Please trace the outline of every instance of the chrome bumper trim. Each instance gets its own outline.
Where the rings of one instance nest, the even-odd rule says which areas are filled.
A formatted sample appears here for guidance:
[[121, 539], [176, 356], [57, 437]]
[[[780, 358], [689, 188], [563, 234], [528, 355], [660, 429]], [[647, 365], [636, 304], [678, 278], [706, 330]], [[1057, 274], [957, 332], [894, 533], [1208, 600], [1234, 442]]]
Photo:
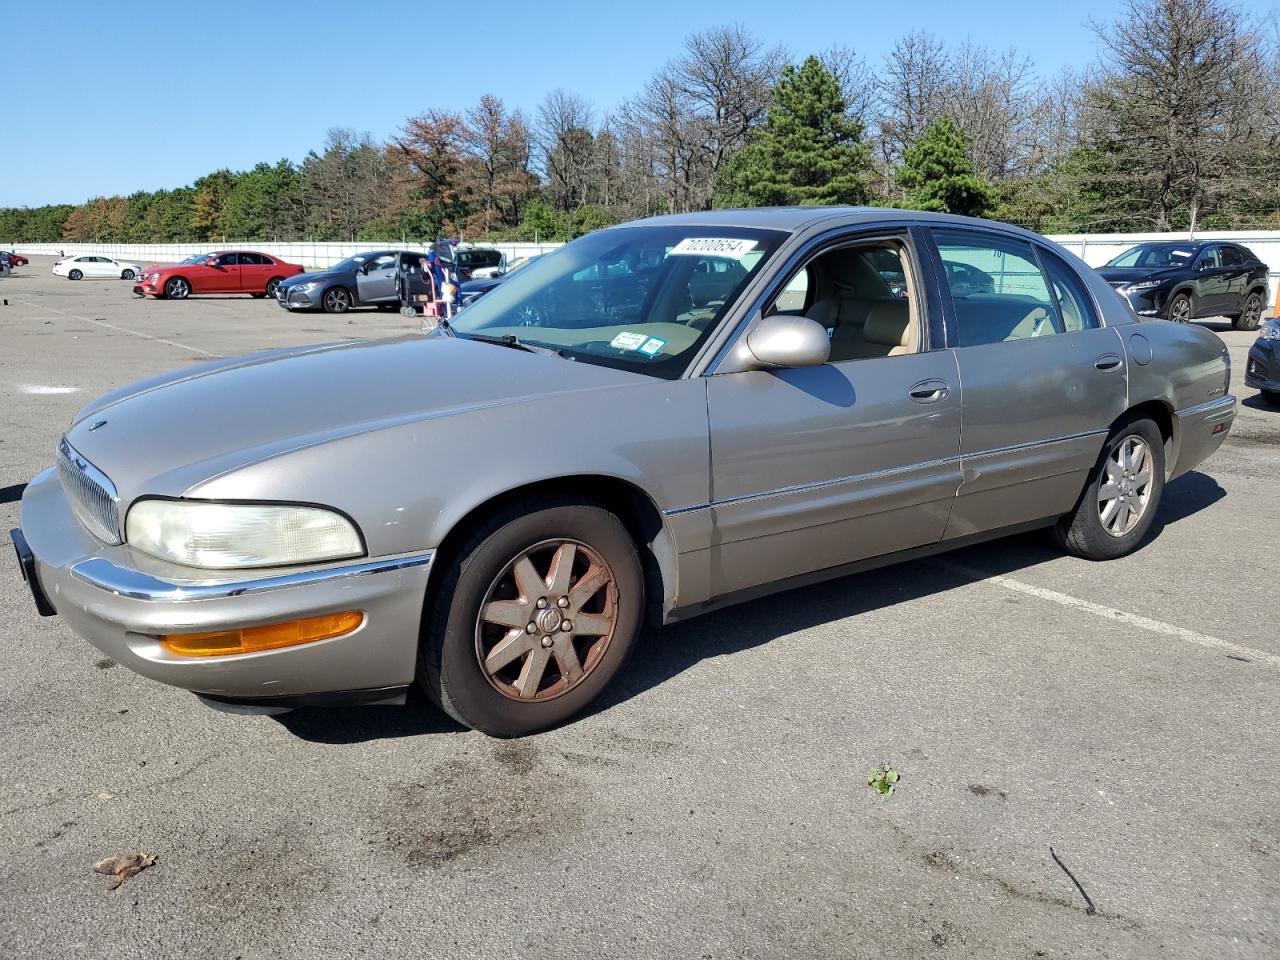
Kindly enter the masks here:
[[137, 600], [166, 602], [220, 599], [397, 570], [429, 564], [434, 554], [427, 552], [401, 557], [255, 579], [206, 583], [173, 582], [159, 579], [138, 571], [121, 567], [102, 558], [94, 558], [75, 563], [69, 571], [77, 579], [118, 596]]
[[1231, 416], [1235, 416], [1236, 398], [1229, 394], [1213, 400], [1180, 410], [1175, 411], [1175, 415], [1180, 418], [1202, 414], [1211, 413], [1221, 416], [1229, 411]]

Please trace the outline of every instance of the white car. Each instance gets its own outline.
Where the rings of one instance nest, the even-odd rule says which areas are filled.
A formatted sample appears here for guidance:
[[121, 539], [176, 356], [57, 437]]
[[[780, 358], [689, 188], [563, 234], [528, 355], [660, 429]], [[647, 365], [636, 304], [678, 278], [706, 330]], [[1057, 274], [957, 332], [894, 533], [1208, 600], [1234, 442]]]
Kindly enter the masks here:
[[86, 278], [107, 278], [133, 280], [141, 274], [141, 266], [101, 256], [85, 255], [61, 259], [56, 262], [52, 269], [53, 274], [75, 280]]

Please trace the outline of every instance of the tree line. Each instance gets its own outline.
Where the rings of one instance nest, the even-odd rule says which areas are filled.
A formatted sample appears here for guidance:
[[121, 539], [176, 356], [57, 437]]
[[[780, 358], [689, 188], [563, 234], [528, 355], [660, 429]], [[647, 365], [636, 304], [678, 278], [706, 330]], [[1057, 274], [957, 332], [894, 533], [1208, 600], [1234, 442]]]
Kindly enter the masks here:
[[1091, 24], [1099, 44], [1095, 63], [1045, 77], [1017, 50], [994, 50], [970, 41], [952, 45], [923, 30], [905, 35], [874, 65], [850, 48], [836, 46], [798, 60], [738, 25], [699, 31], [634, 96], [606, 111], [574, 91], [552, 89], [529, 115], [487, 94], [466, 111], [430, 109], [411, 117], [386, 141], [338, 127], [298, 165], [286, 159], [243, 171], [216, 170], [187, 187], [91, 200], [83, 204], [0, 209], [0, 240], [117, 242], [316, 239], [321, 240], [467, 239], [562, 240], [638, 216], [735, 206], [846, 203], [902, 207], [994, 217], [1044, 232], [1280, 228], [1280, 58], [1275, 36], [1228, 0], [1127, 0], [1115, 21]]

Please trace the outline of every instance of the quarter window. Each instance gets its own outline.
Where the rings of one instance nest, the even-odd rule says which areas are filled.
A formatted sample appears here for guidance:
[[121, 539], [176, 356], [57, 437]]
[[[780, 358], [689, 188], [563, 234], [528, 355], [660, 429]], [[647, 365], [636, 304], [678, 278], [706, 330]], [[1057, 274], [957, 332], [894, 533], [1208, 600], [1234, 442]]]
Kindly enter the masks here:
[[1245, 261], [1240, 251], [1236, 248], [1228, 246], [1221, 247], [1222, 261], [1225, 266], [1237, 266], [1242, 265]]
[[1060, 332], [1057, 305], [1029, 243], [1011, 238], [937, 230], [934, 235], [955, 309], [959, 346], [971, 346], [1053, 335]]
[[1099, 322], [1090, 297], [1076, 272], [1058, 258], [1042, 249], [1040, 253], [1040, 259], [1050, 280], [1059, 307], [1063, 332], [1074, 332], [1099, 327]]

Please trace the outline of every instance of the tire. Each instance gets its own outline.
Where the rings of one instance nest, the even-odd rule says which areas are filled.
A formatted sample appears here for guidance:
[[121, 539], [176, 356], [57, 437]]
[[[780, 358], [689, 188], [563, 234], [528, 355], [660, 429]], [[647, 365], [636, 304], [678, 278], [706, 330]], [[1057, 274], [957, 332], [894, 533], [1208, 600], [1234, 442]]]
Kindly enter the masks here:
[[1280, 391], [1265, 390], [1260, 391], [1262, 397], [1265, 402], [1273, 406], [1280, 407]]
[[339, 286], [335, 286], [325, 291], [322, 300], [323, 312], [341, 314], [350, 310], [352, 306], [352, 300], [350, 292], [346, 288]]
[[83, 275], [82, 270], [74, 269], [68, 272], [68, 279], [78, 281], [82, 279]]
[[1177, 293], [1168, 303], [1166, 307], [1166, 319], [1175, 322], [1185, 323], [1191, 321], [1192, 304], [1190, 296], [1185, 293]]
[[279, 277], [272, 277], [267, 283], [264, 296], [269, 297], [274, 297], [277, 288], [283, 278]]
[[1237, 317], [1233, 319], [1233, 326], [1236, 330], [1249, 331], [1256, 330], [1260, 324], [1263, 305], [1262, 295], [1258, 290], [1252, 290], [1245, 299], [1243, 312]]
[[126, 281], [135, 280], [135, 271], [127, 269], [122, 271], [121, 279]]
[[[1073, 511], [1060, 519], [1053, 531], [1063, 550], [1091, 561], [1115, 559], [1134, 551], [1150, 528], [1162, 498], [1165, 475], [1164, 440], [1158, 427], [1150, 418], [1138, 417], [1122, 422], [1111, 432], [1088, 479], [1080, 499]], [[1102, 499], [1108, 488], [1113, 490], [1118, 486], [1122, 498]], [[1134, 463], [1136, 448], [1146, 448], [1145, 462]], [[1126, 472], [1119, 460], [1127, 454], [1133, 468]], [[1136, 521], [1131, 517], [1135, 504], [1138, 508]], [[1141, 482], [1144, 475], [1148, 477], [1145, 485]]]
[[164, 287], [164, 293], [167, 298], [177, 300], [185, 299], [191, 295], [191, 288], [189, 282], [181, 277], [173, 277], [166, 281]]
[[[557, 498], [514, 506], [494, 515], [468, 537], [453, 554], [430, 609], [424, 616], [416, 680], [434, 702], [458, 722], [494, 737], [516, 737], [556, 726], [579, 712], [595, 699], [626, 662], [641, 628], [645, 584], [635, 545], [619, 518], [597, 505]], [[557, 567], [567, 556], [573, 559], [559, 584], [552, 582]], [[494, 650], [508, 644], [508, 657], [494, 661]], [[481, 617], [485, 610], [501, 612], [496, 620]], [[520, 587], [516, 570], [524, 564], [524, 587]], [[523, 630], [512, 621], [530, 618]], [[593, 628], [578, 632], [589, 617]], [[546, 598], [531, 595], [546, 590]], [[493, 665], [486, 670], [482, 656]]]

